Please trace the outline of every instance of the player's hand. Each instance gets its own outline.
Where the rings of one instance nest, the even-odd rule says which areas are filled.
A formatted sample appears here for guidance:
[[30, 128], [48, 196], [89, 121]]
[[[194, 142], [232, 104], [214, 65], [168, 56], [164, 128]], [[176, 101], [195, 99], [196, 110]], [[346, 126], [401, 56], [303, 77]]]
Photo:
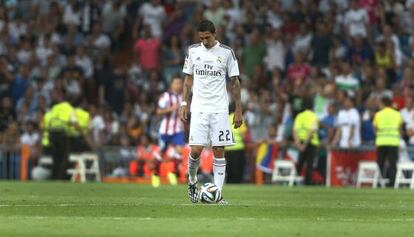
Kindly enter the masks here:
[[234, 115], [233, 122], [235, 130], [236, 129], [240, 127], [243, 123], [242, 113], [241, 112], [237, 112], [237, 110]]
[[188, 110], [187, 106], [181, 106], [180, 109], [180, 118], [184, 123], [188, 123]]

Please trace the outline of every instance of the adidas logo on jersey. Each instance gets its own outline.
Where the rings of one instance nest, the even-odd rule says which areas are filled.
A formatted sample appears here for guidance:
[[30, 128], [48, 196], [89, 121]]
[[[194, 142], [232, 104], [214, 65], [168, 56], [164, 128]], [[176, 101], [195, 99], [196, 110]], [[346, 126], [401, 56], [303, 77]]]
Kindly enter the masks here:
[[196, 60], [197, 61], [201, 60], [201, 58], [199, 57], [197, 57]]

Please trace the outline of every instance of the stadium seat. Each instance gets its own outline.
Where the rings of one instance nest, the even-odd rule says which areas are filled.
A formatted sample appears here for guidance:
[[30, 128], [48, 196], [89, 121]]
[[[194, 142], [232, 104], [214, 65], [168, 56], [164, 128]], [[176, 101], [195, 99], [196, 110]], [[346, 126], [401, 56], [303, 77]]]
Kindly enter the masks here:
[[357, 184], [355, 185], [359, 188], [360, 188], [362, 184], [372, 184], [372, 188], [377, 188], [379, 183], [382, 188], [384, 188], [389, 181], [388, 179], [384, 179], [381, 174], [378, 165], [375, 161], [360, 161], [358, 167]]
[[283, 182], [287, 182], [288, 186], [292, 186], [296, 183], [299, 183], [303, 181], [303, 177], [297, 175], [297, 173], [295, 165], [293, 161], [287, 160], [276, 160], [274, 163], [274, 167], [272, 177], [272, 182], [274, 183]]
[[[411, 189], [414, 189], [414, 162], [399, 162], [397, 165], [397, 170], [395, 180], [394, 188], [397, 189], [399, 188], [401, 184], [408, 184]], [[411, 173], [409, 179], [407, 173], [408, 172], [410, 172]]]
[[[76, 163], [75, 168], [66, 170], [68, 174], [72, 175], [71, 180], [73, 182], [77, 181], [78, 176], [80, 181], [80, 182], [84, 183], [87, 181], [86, 176], [88, 174], [94, 175], [96, 181], [100, 182], [101, 181], [101, 177], [99, 167], [99, 159], [97, 155], [93, 153], [82, 153], [80, 154], [71, 154], [69, 157], [69, 161], [72, 162]], [[88, 169], [88, 163], [92, 162], [90, 163], [92, 163]]]

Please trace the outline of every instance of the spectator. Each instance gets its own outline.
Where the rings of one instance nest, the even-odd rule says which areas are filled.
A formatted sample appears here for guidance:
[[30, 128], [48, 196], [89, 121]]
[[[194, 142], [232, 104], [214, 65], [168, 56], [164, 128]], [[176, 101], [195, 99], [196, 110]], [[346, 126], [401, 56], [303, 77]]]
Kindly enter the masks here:
[[316, 28], [317, 26], [317, 31], [313, 36], [311, 42], [311, 47], [313, 50], [312, 55], [312, 62], [316, 67], [321, 68], [328, 66], [329, 62], [329, 53], [332, 45], [332, 41], [331, 36], [324, 22], [318, 22]]
[[[253, 76], [255, 66], [263, 63], [263, 59], [266, 53], [266, 47], [260, 40], [260, 34], [256, 29], [250, 36], [250, 43], [244, 47], [243, 52], [242, 58], [243, 62], [243, 66], [245, 70], [246, 75], [250, 78], [254, 77]], [[268, 56], [269, 58], [269, 53], [274, 52], [274, 50], [270, 51], [272, 52], [268, 52]], [[270, 59], [267, 59], [268, 63]], [[274, 56], [273, 54], [270, 55]], [[273, 36], [276, 37], [278, 36]]]
[[92, 61], [88, 55], [86, 54], [85, 49], [83, 46], [78, 46], [76, 50], [75, 60], [75, 64], [81, 68], [82, 68], [85, 77], [89, 80], [92, 78], [94, 69]]
[[403, 132], [402, 136], [405, 141], [406, 141], [407, 145], [414, 145], [414, 102], [413, 97], [409, 96], [405, 98], [405, 106], [400, 111], [403, 123]]
[[343, 43], [342, 43], [340, 38], [338, 37], [334, 37], [332, 43], [332, 47], [329, 54], [331, 55], [329, 57], [331, 61], [338, 61], [342, 60], [346, 57], [346, 53], [347, 49]]
[[160, 66], [160, 57], [161, 43], [160, 39], [152, 36], [151, 30], [150, 26], [146, 25], [145, 24], [144, 29], [143, 37], [137, 40], [134, 45], [134, 49], [133, 49], [139, 64], [144, 71], [157, 70]]
[[[286, 53], [285, 45], [283, 41], [282, 33], [281, 33], [280, 29], [272, 29], [270, 30], [271, 32], [270, 37], [266, 39], [266, 55], [264, 59], [264, 63], [266, 64], [266, 68], [268, 72], [272, 72], [276, 69], [284, 71], [285, 69], [285, 61]], [[257, 52], [258, 56], [260, 56], [259, 52]], [[260, 63], [257, 60], [256, 63]], [[258, 49], [261, 50], [260, 46]], [[248, 51], [247, 48], [246, 51]]]
[[373, 123], [374, 116], [377, 108], [376, 103], [377, 105], [376, 100], [372, 99], [373, 98], [368, 98], [365, 102], [364, 110], [362, 113], [361, 130], [361, 134], [362, 144], [373, 145], [375, 141], [375, 133]]
[[80, 8], [80, 4], [74, 0], [69, 0], [65, 7], [64, 8], [63, 19], [63, 23], [67, 25], [72, 24], [79, 26], [80, 24], [80, 13], [81, 15]]
[[102, 31], [102, 25], [98, 23], [99, 24], [94, 25], [93, 28], [92, 33], [88, 38], [88, 45], [95, 48], [96, 51], [101, 51], [99, 50], [108, 51], [111, 46], [111, 38]]
[[24, 133], [20, 136], [20, 142], [22, 145], [26, 145], [30, 146], [31, 150], [31, 156], [32, 162], [31, 162], [33, 166], [37, 163], [36, 161], [40, 154], [39, 155], [40, 149], [40, 136], [37, 130], [36, 129], [34, 122], [30, 121], [29, 121], [25, 123], [25, 129]]
[[379, 103], [380, 98], [384, 96], [387, 96], [391, 98], [393, 97], [393, 94], [391, 90], [387, 89], [387, 77], [386, 73], [384, 69], [378, 69], [378, 78], [376, 82], [375, 87], [373, 87], [369, 96], [371, 98], [373, 98]]
[[102, 13], [102, 23], [103, 32], [111, 36], [112, 40], [114, 40], [114, 42], [117, 42], [124, 30], [124, 20], [126, 16], [127, 12], [126, 11], [126, 3], [120, 0], [115, 0], [113, 1], [107, 1], [103, 8]]
[[166, 15], [165, 10], [161, 4], [160, 5], [160, 0], [151, 0], [150, 4], [149, 2], [143, 4], [140, 8], [138, 14], [141, 17], [142, 21], [141, 25], [147, 25], [150, 27], [150, 31], [151, 31], [154, 38], [156, 38], [160, 39], [162, 35], [162, 27], [163, 23], [166, 18]]
[[406, 33], [410, 34], [414, 33], [414, 4], [409, 5], [411, 6], [407, 6], [407, 10], [404, 12], [402, 22], [402, 28]]
[[361, 125], [361, 121], [359, 113], [356, 109], [354, 103], [354, 99], [349, 96], [347, 96], [344, 103], [343, 109], [339, 111], [337, 120], [336, 125], [336, 131], [335, 136], [331, 144], [333, 146], [339, 145], [339, 147], [348, 149], [353, 148], [360, 146], [361, 142], [361, 137], [360, 133]]
[[344, 22], [345, 31], [348, 35], [350, 37], [354, 37], [358, 35], [360, 35], [364, 38], [368, 38], [368, 30], [369, 18], [367, 13], [365, 9], [358, 7], [358, 3], [357, 0], [351, 0], [350, 2], [350, 6], [351, 8], [346, 12]]
[[300, 81], [298, 82], [294, 82], [294, 84], [306, 82], [304, 81], [307, 80], [310, 73], [310, 66], [304, 61], [305, 57], [304, 58], [305, 55], [301, 52], [297, 52], [295, 55], [295, 59], [294, 63], [293, 63], [288, 66], [287, 73], [288, 79], [292, 81]]
[[335, 128], [337, 125], [337, 118], [336, 113], [337, 115], [336, 107], [334, 103], [330, 103], [328, 106], [328, 113], [322, 118], [320, 123], [321, 127], [319, 132], [319, 136], [322, 142], [330, 148], [330, 144], [332, 144], [335, 134]]
[[26, 90], [30, 85], [31, 82], [29, 77], [30, 69], [28, 65], [24, 64], [19, 68], [19, 72], [12, 83], [11, 84], [11, 92], [12, 98], [14, 103], [17, 103], [18, 100], [23, 97]]
[[353, 66], [357, 67], [363, 63], [368, 62], [372, 62], [374, 59], [374, 55], [372, 49], [365, 39], [362, 36], [358, 35], [352, 38], [350, 47], [348, 48], [347, 55], [347, 59], [351, 64]]
[[49, 56], [50, 57], [53, 52], [53, 50], [51, 46], [51, 42], [50, 35], [45, 35], [43, 38], [42, 42], [43, 43], [38, 45], [35, 51], [37, 58], [38, 59], [40, 64], [43, 66], [47, 64], [47, 60]]
[[105, 122], [101, 112], [101, 108], [97, 107], [91, 104], [88, 110], [90, 111], [91, 123], [92, 143], [95, 148], [98, 148], [105, 144], [105, 140], [105, 133], [104, 135], [105, 127]]
[[336, 77], [335, 78], [335, 82], [338, 89], [345, 91], [351, 95], [354, 96], [357, 89], [359, 89], [359, 83], [358, 79], [354, 76], [353, 76], [351, 68], [348, 62], [346, 61], [342, 61], [341, 66], [341, 74]]
[[315, 94], [314, 105], [314, 109], [315, 113], [317, 113], [319, 119], [322, 119], [329, 114], [328, 107], [334, 105], [335, 99], [334, 101], [335, 93], [335, 85], [332, 83], [327, 83], [321, 90], [316, 96]]
[[84, 91], [84, 87], [85, 81], [84, 76], [84, 72], [80, 66], [76, 65], [75, 56], [73, 55], [69, 55], [67, 65], [63, 68], [61, 72], [61, 76], [62, 82], [65, 87], [67, 96], [73, 99], [77, 99], [81, 96]]
[[[184, 52], [183, 52], [177, 35], [173, 35], [169, 41], [169, 42], [163, 51], [163, 57], [164, 75], [163, 75], [166, 80], [169, 80], [174, 76], [176, 75], [180, 75], [182, 70], [182, 64], [184, 61]], [[169, 83], [168, 81], [166, 82]]]
[[220, 6], [219, 7], [220, 2], [217, 0], [212, 0], [210, 6], [207, 10], [204, 11], [204, 17], [208, 20], [212, 21], [216, 27], [219, 27], [223, 25], [224, 21], [224, 17], [225, 13], [224, 9]]
[[16, 121], [16, 117], [15, 113], [13, 109], [13, 105], [11, 97], [5, 96], [4, 96], [1, 101], [0, 114], [0, 138], [1, 138], [3, 134], [7, 129], [10, 123], [14, 121]]

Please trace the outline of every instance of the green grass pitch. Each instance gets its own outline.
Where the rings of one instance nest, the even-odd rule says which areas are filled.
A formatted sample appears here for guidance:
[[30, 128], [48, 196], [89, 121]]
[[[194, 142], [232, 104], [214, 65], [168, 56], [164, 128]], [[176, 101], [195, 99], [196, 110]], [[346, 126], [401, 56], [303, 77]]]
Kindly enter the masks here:
[[146, 185], [126, 184], [92, 184], [13, 182], [0, 182], [0, 237], [26, 236], [31, 237], [57, 236], [61, 237], [128, 236], [140, 237], [155, 236], [169, 237], [174, 236], [247, 236], [251, 237], [272, 236], [327, 236], [331, 237], [348, 236], [414, 236], [414, 191], [406, 189], [396, 190], [389, 189], [383, 190], [313, 187], [294, 187], [239, 185], [226, 185], [224, 191], [224, 196], [231, 204], [226, 206], [191, 204], [186, 196], [186, 186], [161, 186], [158, 190]]

